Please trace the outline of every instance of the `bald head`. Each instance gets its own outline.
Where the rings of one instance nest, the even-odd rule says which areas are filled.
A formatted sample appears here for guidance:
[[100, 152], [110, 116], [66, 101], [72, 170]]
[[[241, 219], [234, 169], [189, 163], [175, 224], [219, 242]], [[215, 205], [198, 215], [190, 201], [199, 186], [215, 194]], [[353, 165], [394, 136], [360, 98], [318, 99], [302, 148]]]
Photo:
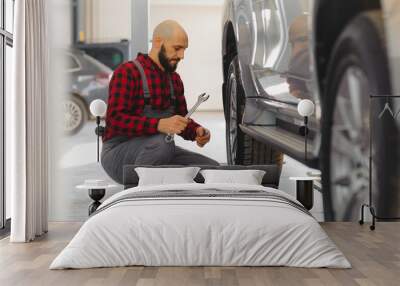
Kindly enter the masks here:
[[156, 26], [153, 32], [152, 45], [149, 55], [161, 68], [167, 71], [175, 71], [177, 66], [178, 62], [184, 58], [184, 52], [188, 45], [188, 37], [186, 32], [180, 24], [173, 20], [165, 20]]
[[186, 39], [187, 41], [187, 35], [185, 31], [181, 25], [177, 22], [173, 20], [165, 20], [156, 26], [153, 32], [153, 42], [156, 38], [160, 38], [163, 40], [170, 40], [174, 38], [175, 37], [182, 37]]

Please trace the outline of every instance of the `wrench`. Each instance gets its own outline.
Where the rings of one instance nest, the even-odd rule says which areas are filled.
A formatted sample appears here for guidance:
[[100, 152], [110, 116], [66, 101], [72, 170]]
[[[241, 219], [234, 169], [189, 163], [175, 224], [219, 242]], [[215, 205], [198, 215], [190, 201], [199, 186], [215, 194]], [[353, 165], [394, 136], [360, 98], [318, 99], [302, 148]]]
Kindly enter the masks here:
[[[207, 93], [203, 93], [199, 95], [196, 103], [195, 104], [188, 112], [185, 116], [185, 118], [190, 118], [190, 117], [196, 110], [201, 103], [207, 101], [210, 95], [206, 94]], [[165, 137], [165, 141], [168, 143], [172, 142], [174, 139], [174, 134], [169, 134]]]

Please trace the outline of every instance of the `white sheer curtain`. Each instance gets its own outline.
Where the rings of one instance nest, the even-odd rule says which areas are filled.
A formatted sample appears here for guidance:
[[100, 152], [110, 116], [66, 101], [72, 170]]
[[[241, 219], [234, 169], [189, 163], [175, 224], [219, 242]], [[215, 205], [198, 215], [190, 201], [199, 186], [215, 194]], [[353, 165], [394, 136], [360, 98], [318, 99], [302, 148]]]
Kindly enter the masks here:
[[11, 233], [10, 242], [28, 242], [47, 231], [48, 223], [48, 157], [47, 97], [48, 91], [47, 81], [48, 73], [48, 53], [46, 0], [17, 0], [15, 4], [14, 66], [13, 81], [14, 92], [8, 100], [6, 115], [8, 121], [6, 133], [6, 148], [7, 152], [6, 159], [7, 165], [6, 180], [11, 191]]

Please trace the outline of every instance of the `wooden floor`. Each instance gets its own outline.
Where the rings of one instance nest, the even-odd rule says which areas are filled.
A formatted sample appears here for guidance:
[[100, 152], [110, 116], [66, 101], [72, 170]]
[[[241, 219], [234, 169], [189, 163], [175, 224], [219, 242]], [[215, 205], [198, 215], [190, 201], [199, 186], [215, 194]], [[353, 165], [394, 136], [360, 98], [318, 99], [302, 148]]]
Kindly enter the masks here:
[[109, 268], [78, 270], [48, 270], [49, 265], [54, 258], [59, 253], [80, 227], [80, 223], [51, 223], [49, 233], [43, 237], [31, 243], [25, 244], [10, 244], [8, 238], [0, 241], [0, 286], [35, 285], [66, 285], [70, 286], [81, 285], [138, 285], [142, 286], [159, 285], [175, 286], [182, 285], [225, 285], [229, 286], [240, 285], [258, 286], [265, 285], [378, 285], [386, 286], [400, 285], [400, 223], [392, 222], [379, 222], [375, 231], [370, 231], [368, 225], [360, 226], [355, 223], [323, 223], [322, 225], [332, 239], [344, 253], [354, 267], [348, 270], [336, 269], [314, 269], [279, 267], [131, 267]]

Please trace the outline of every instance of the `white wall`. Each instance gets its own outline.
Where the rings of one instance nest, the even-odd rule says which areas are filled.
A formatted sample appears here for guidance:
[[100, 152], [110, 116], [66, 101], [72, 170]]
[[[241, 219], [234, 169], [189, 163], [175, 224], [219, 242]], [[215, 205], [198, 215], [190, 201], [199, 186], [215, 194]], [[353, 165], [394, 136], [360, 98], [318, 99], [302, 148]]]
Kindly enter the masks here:
[[177, 21], [184, 27], [188, 34], [189, 38], [189, 46], [185, 53], [185, 59], [180, 63], [177, 71], [180, 74], [185, 86], [185, 94], [189, 109], [197, 99], [197, 95], [203, 92], [207, 92], [211, 95], [209, 100], [203, 104], [199, 110], [222, 110], [222, 94], [221, 90], [222, 80], [221, 37], [221, 29], [222, 5], [210, 5], [206, 6], [198, 5], [160, 4], [150, 4], [150, 31], [152, 31], [157, 24], [166, 19], [172, 19]]
[[13, 111], [12, 106], [12, 97], [13, 95], [12, 76], [14, 72], [14, 64], [15, 60], [13, 55], [14, 49], [7, 46], [6, 49], [6, 57], [5, 61], [6, 65], [5, 82], [5, 108], [5, 115], [6, 119], [5, 121], [6, 125], [4, 135], [5, 133], [5, 148], [6, 152], [3, 158], [5, 165], [3, 171], [5, 175], [5, 207], [6, 215], [5, 219], [11, 218], [11, 170], [10, 165], [11, 153], [6, 151], [11, 150], [13, 142], [11, 136], [9, 135], [13, 127], [11, 123], [13, 116], [9, 113]]
[[86, 41], [91, 42], [100, 42], [119, 41], [122, 39], [131, 39], [131, 1], [135, 0], [86, 0], [85, 10], [86, 8]]

